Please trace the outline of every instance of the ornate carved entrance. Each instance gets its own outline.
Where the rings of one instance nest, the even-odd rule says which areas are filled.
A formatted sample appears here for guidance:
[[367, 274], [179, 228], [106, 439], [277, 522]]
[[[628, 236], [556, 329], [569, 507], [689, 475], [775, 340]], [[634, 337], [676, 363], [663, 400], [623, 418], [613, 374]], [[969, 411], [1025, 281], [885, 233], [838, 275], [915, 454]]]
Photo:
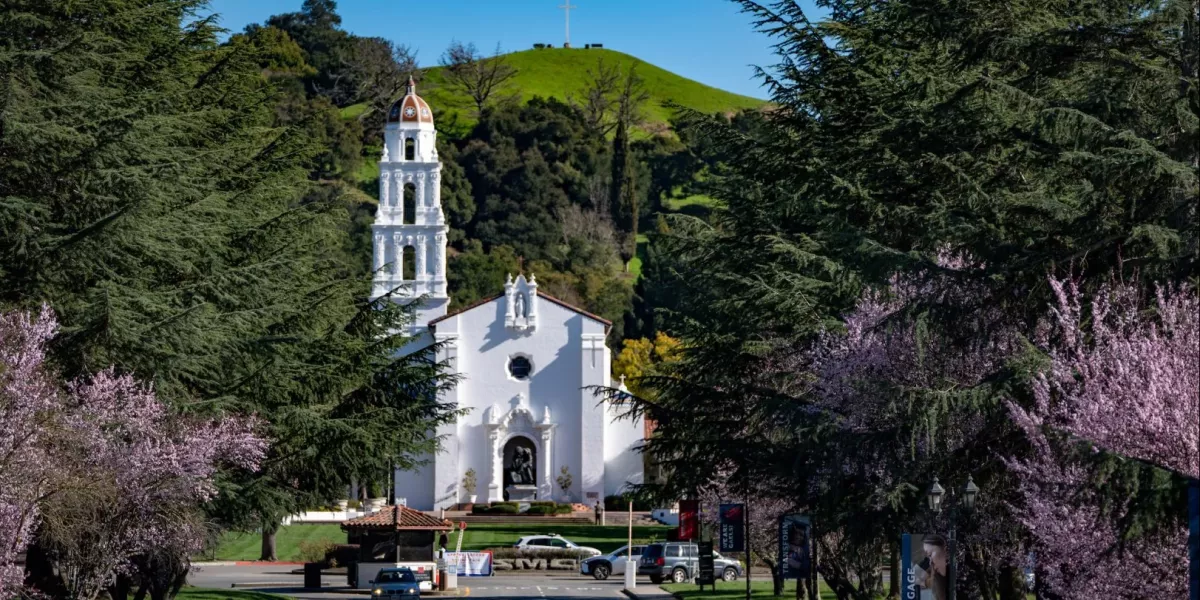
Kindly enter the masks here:
[[512, 408], [503, 414], [497, 405], [492, 405], [485, 414], [485, 419], [490, 457], [490, 473], [488, 479], [488, 501], [505, 501], [505, 491], [509, 485], [537, 485], [539, 498], [552, 498], [552, 437], [554, 426], [550, 419], [549, 408], [544, 409], [542, 419], [536, 421], [523, 394], [514, 398]]

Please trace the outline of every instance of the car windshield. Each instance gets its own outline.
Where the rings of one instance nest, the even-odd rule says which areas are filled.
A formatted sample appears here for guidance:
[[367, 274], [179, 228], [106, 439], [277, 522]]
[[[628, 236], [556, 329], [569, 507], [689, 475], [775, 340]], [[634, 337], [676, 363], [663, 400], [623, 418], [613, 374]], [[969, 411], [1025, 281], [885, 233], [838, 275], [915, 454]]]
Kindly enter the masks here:
[[650, 558], [656, 558], [663, 555], [663, 546], [659, 545], [648, 545], [643, 551], [642, 556]]
[[406, 570], [402, 571], [381, 571], [376, 579], [376, 583], [415, 583], [416, 579], [411, 571]]

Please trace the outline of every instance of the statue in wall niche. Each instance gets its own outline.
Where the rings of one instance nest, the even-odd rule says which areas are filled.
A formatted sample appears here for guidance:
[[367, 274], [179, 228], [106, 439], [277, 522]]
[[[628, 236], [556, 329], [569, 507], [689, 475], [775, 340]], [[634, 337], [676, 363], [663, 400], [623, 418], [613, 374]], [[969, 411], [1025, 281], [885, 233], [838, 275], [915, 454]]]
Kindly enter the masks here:
[[524, 294], [518, 292], [515, 296], [515, 300], [514, 303], [515, 309], [514, 313], [517, 318], [523, 318], [527, 316], [525, 313], [525, 307]]
[[530, 449], [523, 447], [519, 447], [515, 449], [510, 470], [510, 480], [513, 485], [526, 485], [533, 484], [533, 457]]

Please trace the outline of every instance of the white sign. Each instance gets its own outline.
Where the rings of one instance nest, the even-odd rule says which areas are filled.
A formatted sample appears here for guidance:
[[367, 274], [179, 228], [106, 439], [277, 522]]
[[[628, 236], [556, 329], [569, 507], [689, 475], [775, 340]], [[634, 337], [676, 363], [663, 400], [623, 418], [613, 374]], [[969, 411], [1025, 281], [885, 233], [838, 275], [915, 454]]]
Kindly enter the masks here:
[[489, 576], [493, 575], [492, 552], [456, 552], [446, 554], [445, 558], [448, 569], [454, 567], [458, 576]]

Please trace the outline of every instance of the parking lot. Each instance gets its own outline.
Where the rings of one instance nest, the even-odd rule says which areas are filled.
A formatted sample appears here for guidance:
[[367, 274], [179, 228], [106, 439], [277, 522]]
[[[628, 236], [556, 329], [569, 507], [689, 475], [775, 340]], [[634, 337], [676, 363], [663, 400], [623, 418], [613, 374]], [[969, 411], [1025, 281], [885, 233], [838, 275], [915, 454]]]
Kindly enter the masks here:
[[[608, 598], [623, 597], [623, 582], [618, 576], [601, 582], [575, 573], [554, 572], [542, 574], [501, 574], [491, 577], [460, 578], [457, 597], [486, 598]], [[326, 575], [322, 581], [329, 589], [318, 591], [302, 589], [303, 576], [291, 573], [297, 567], [285, 565], [202, 565], [189, 579], [189, 584], [199, 587], [222, 589], [250, 589], [306, 599], [362, 598], [365, 592], [344, 588], [344, 579]], [[647, 581], [639, 581], [647, 590], [654, 589]]]

